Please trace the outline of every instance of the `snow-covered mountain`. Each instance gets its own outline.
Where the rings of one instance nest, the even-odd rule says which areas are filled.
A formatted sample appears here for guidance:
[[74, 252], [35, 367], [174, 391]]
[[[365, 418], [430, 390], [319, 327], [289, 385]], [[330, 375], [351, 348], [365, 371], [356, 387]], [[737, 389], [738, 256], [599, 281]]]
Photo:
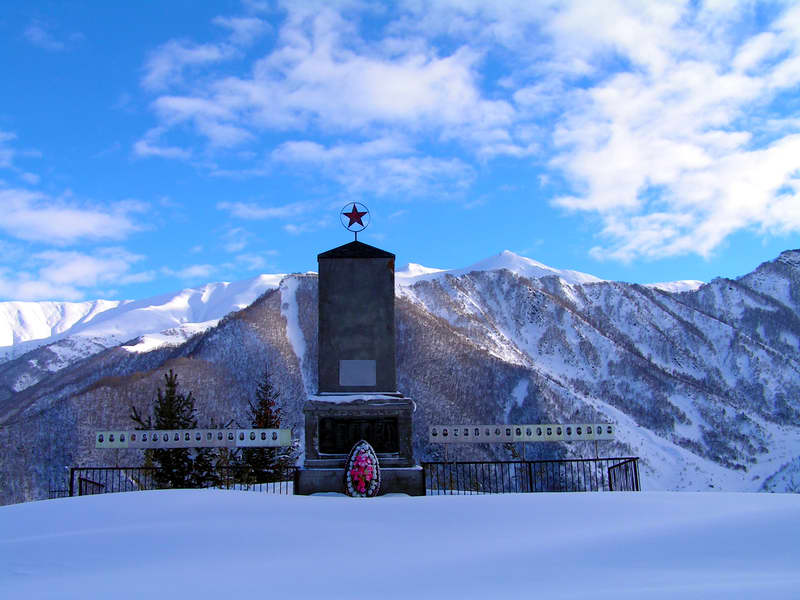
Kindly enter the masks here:
[[[69, 302], [0, 302], [0, 365], [23, 355], [29, 359], [12, 382], [5, 382], [13, 392], [18, 392], [40, 381], [45, 375], [62, 369], [110, 347], [120, 346], [132, 352], [145, 352], [168, 346], [176, 346], [216, 325], [219, 319], [232, 312], [246, 307], [264, 292], [277, 287], [285, 274], [265, 274], [254, 278], [234, 283], [217, 282], [141, 300]], [[559, 270], [507, 251], [465, 268], [445, 270], [410, 264], [396, 273], [398, 295], [404, 295], [404, 289], [420, 281], [477, 272], [505, 269], [520, 276], [532, 278], [554, 275], [569, 283], [582, 283], [603, 281], [593, 276], [575, 271]]]
[[480, 261], [468, 267], [450, 270], [445, 270], [425, 267], [417, 264], [411, 263], [396, 272], [396, 282], [398, 287], [406, 287], [420, 281], [435, 279], [448, 275], [455, 277], [473, 272], [480, 272], [506, 270], [519, 276], [531, 279], [536, 279], [548, 276], [555, 276], [570, 284], [580, 284], [604, 281], [592, 275], [576, 271], [555, 269], [532, 259], [521, 256], [507, 250], [499, 254]]
[[0, 373], [4, 364], [24, 355], [27, 361], [17, 365], [13, 382], [0, 376], [0, 398], [3, 398], [2, 383], [15, 393], [38, 382], [44, 377], [108, 348], [121, 345], [131, 352], [145, 352], [164, 346], [177, 346], [189, 338], [214, 326], [223, 316], [247, 306], [263, 293], [277, 287], [284, 275], [277, 274], [260, 276], [235, 283], [219, 282], [141, 300], [73, 302], [0, 302]]
[[[462, 270], [444, 271], [411, 265], [397, 272], [398, 383], [400, 390], [416, 400], [414, 450], [419, 460], [439, 458], [443, 451], [423, 438], [428, 424], [450, 422], [616, 422], [619, 438], [600, 451], [609, 454], [642, 456], [644, 489], [800, 490], [800, 251], [793, 250], [735, 280], [719, 278], [699, 287], [651, 286], [603, 281], [586, 274], [557, 270], [507, 252]], [[48, 345], [0, 364], [0, 448], [20, 449], [0, 457], [0, 502], [41, 496], [50, 478], [59, 476], [64, 465], [104, 463], [109, 459], [92, 448], [92, 432], [100, 427], [130, 427], [129, 410], [133, 404], [146, 412], [166, 368], [178, 371], [181, 385], [194, 391], [201, 422], [244, 421], [245, 407], [266, 364], [281, 394], [285, 420], [302, 440], [302, 407], [308, 393], [316, 393], [316, 274], [289, 275], [244, 308], [182, 340], [156, 329], [129, 343], [107, 347], [55, 371], [39, 371], [36, 383], [20, 386], [20, 376]], [[579, 456], [595, 450], [579, 444], [529, 444], [527, 457]], [[480, 446], [453, 449], [450, 458], [510, 458], [506, 447]], [[180, 324], [203, 323], [211, 312], [197, 311]], [[120, 463], [140, 461], [135, 453], [114, 458]], [[101, 312], [93, 320], [127, 308], [130, 303]]]
[[[46, 345], [61, 359], [49, 363], [49, 370], [55, 371], [98, 351], [141, 337], [125, 347], [133, 351], [153, 350], [160, 345], [174, 345], [215, 325], [223, 316], [247, 306], [266, 291], [277, 287], [285, 274], [265, 274], [254, 278], [234, 283], [217, 282], [141, 300], [69, 302], [0, 302], [0, 364]], [[466, 268], [447, 270], [426, 267], [412, 263], [396, 272], [398, 293], [419, 281], [476, 272], [505, 269], [522, 277], [535, 278], [554, 275], [569, 283], [600, 282], [599, 278], [575, 271], [556, 269], [509, 251], [505, 251]], [[665, 287], [672, 284], [652, 284]]]

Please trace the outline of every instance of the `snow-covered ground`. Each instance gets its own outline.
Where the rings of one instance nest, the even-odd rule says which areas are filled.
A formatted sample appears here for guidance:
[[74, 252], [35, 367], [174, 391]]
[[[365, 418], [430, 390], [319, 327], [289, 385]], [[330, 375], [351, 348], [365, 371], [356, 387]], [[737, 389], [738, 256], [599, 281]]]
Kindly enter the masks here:
[[243, 597], [304, 599], [515, 598], [681, 598], [798, 598], [800, 594], [800, 495], [782, 494], [640, 492], [636, 493], [513, 494], [496, 496], [382, 497], [362, 500], [336, 496], [297, 497], [215, 490], [176, 490], [103, 495], [37, 502], [0, 507], [0, 595], [4, 598], [110, 598], [114, 599], [189, 598], [196, 600]]

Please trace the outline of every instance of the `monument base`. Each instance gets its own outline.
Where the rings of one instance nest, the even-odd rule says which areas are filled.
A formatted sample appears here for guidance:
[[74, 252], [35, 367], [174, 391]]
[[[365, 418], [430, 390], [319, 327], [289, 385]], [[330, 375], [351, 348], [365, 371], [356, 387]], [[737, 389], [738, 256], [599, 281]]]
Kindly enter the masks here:
[[[344, 468], [305, 468], [296, 470], [294, 482], [294, 495], [308, 495], [320, 492], [332, 492], [345, 493], [344, 486]], [[404, 468], [381, 468], [381, 483], [379, 495], [394, 493], [403, 493], [413, 496], [424, 496], [426, 492], [425, 487], [424, 472], [421, 466]]]
[[397, 392], [381, 393], [340, 393], [321, 394], [309, 397], [304, 409], [305, 421], [305, 455], [304, 468], [299, 470], [295, 482], [295, 493], [305, 495], [317, 492], [344, 492], [344, 470], [347, 457], [354, 444], [365, 439], [373, 448], [379, 461], [382, 481], [380, 494], [389, 493], [425, 494], [423, 470], [415, 462], [412, 455], [412, 425], [413, 401]]

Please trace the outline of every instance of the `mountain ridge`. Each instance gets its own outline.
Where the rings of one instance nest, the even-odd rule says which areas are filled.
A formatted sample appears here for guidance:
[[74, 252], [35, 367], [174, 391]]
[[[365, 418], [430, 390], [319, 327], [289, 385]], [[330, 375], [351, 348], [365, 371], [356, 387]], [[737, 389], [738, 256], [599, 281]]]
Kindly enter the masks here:
[[[601, 281], [574, 285], [553, 274], [533, 279], [505, 269], [427, 276], [399, 288], [396, 300], [398, 387], [416, 402], [414, 450], [418, 459], [442, 459], [441, 448], [426, 442], [427, 425], [438, 423], [516, 422], [616, 422], [619, 437], [603, 451], [612, 455], [641, 455], [644, 489], [714, 489], [787, 491], [800, 482], [800, 364], [797, 359], [800, 328], [796, 299], [800, 297], [800, 251], [789, 251], [735, 280], [718, 278], [695, 290], [672, 293], [643, 285]], [[131, 404], [146, 412], [165, 369], [175, 368], [183, 385], [195, 392], [199, 414], [216, 422], [245, 419], [246, 404], [265, 365], [269, 364], [281, 396], [286, 422], [302, 440], [304, 398], [316, 392], [316, 274], [290, 275], [246, 306], [176, 344], [139, 348], [141, 340], [100, 350], [15, 392], [7, 387], [34, 356], [30, 353], [0, 366], [0, 448], [27, 448], [0, 458], [0, 479], [14, 482], [0, 498], [5, 503], [36, 496], [65, 464], [96, 464], [108, 460], [91, 445], [93, 429], [130, 426], [127, 415]], [[532, 444], [527, 458], [578, 457], [587, 450], [578, 444]], [[503, 447], [455, 448], [449, 455], [465, 459], [510, 459]]]

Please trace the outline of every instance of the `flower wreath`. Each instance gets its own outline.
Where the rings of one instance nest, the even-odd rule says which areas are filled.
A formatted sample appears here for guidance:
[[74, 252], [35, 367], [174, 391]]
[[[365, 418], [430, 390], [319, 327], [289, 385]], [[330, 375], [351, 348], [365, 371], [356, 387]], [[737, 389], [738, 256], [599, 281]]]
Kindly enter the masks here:
[[345, 490], [348, 496], [355, 497], [374, 497], [379, 493], [381, 476], [378, 457], [370, 444], [363, 439], [355, 444], [349, 454], [345, 467]]

